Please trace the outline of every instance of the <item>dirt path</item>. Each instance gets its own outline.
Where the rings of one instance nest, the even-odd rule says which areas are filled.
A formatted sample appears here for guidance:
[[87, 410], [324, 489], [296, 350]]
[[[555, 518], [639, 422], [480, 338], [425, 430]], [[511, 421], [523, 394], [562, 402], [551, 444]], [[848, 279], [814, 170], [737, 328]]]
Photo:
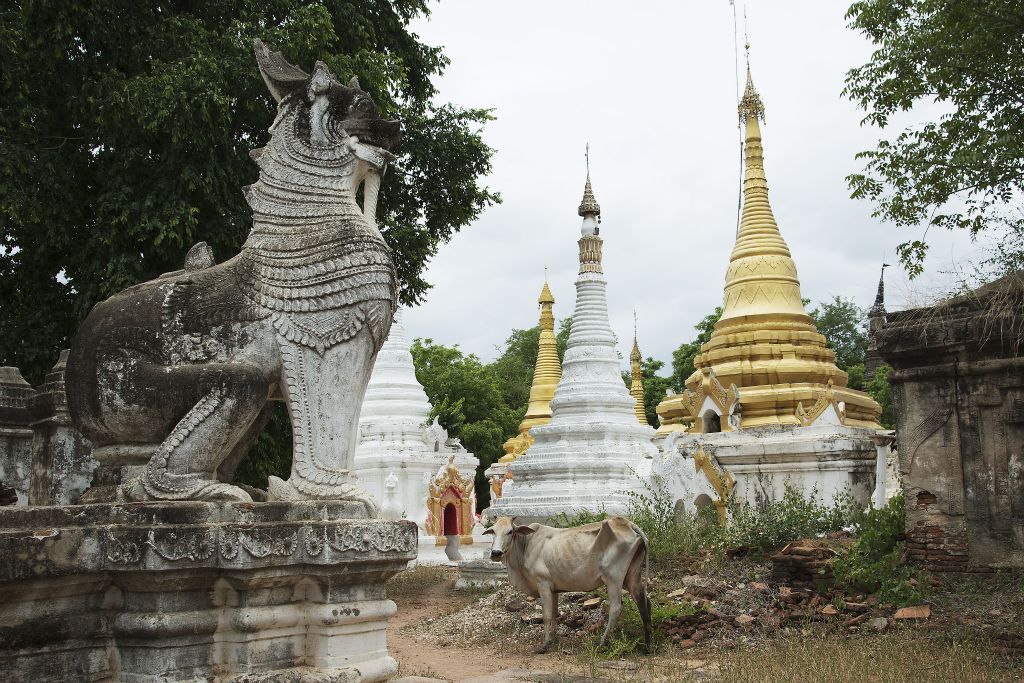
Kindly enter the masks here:
[[388, 648], [390, 653], [400, 664], [400, 676], [414, 675], [443, 678], [452, 681], [461, 681], [491, 674], [510, 669], [526, 669], [556, 671], [564, 671], [566, 667], [565, 659], [556, 653], [543, 655], [527, 655], [500, 653], [490, 648], [475, 646], [462, 649], [452, 648], [440, 648], [434, 645], [419, 642], [414, 636], [403, 630], [405, 626], [421, 622], [464, 607], [476, 599], [453, 590], [450, 582], [425, 584], [420, 592], [410, 591], [392, 597], [398, 606], [398, 614], [388, 622]]

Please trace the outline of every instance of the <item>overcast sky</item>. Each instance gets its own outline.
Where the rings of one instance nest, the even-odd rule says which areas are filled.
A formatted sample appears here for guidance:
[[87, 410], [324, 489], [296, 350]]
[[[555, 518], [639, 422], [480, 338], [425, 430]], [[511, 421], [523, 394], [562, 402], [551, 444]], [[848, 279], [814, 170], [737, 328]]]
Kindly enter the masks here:
[[[635, 309], [642, 352], [670, 364], [672, 349], [692, 338], [694, 324], [721, 302], [724, 276], [734, 239], [739, 172], [733, 13], [729, 1], [669, 2], [441, 0], [414, 29], [427, 44], [443, 46], [452, 63], [439, 81], [440, 99], [465, 107], [493, 107], [498, 118], [484, 129], [485, 141], [496, 149], [492, 175], [484, 181], [505, 199], [443, 246], [425, 274], [434, 286], [423, 305], [406, 315], [409, 336], [431, 338], [492, 360], [512, 328], [533, 327], [546, 264], [558, 319], [573, 313], [580, 219], [576, 213], [585, 180], [584, 146], [590, 142], [592, 184], [600, 206], [610, 319], [627, 359]], [[751, 0], [746, 3], [754, 81], [765, 103], [767, 120], [763, 128], [766, 170], [775, 217], [796, 261], [804, 295], [815, 303], [839, 295], [871, 305], [882, 259], [895, 264], [895, 245], [920, 236], [921, 230], [898, 230], [873, 218], [869, 202], [850, 199], [844, 176], [861, 168], [854, 155], [873, 146], [880, 132], [858, 125], [863, 113], [841, 96], [846, 70], [867, 60], [871, 45], [846, 27], [844, 14], [850, 0]], [[901, 269], [888, 270], [888, 303], [895, 308], [943, 285], [954, 262], [977, 255], [964, 236], [932, 232], [927, 274], [911, 289]], [[743, 67], [743, 3], [739, 1], [740, 71]]]

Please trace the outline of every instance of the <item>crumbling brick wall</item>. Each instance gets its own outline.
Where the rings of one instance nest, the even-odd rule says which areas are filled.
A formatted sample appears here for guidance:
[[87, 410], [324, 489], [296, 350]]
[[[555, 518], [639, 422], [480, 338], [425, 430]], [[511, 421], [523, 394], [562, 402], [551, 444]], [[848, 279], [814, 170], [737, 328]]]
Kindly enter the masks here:
[[906, 505], [908, 550], [911, 557], [933, 568], [948, 571], [983, 571], [992, 567], [1024, 566], [1024, 357], [1024, 273], [1018, 273], [933, 307], [888, 314], [879, 334], [879, 352], [894, 369], [891, 379], [897, 424], [897, 443]]

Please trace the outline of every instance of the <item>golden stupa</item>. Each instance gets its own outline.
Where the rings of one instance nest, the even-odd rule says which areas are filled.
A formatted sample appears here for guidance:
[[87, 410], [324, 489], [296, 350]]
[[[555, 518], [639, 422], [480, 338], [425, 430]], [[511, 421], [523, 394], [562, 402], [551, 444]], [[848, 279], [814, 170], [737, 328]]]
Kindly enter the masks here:
[[[835, 366], [835, 357], [804, 308], [796, 266], [778, 227], [769, 202], [759, 121], [764, 119], [764, 106], [754, 87], [748, 65], [746, 87], [739, 106], [740, 121], [745, 125], [743, 199], [741, 219], [725, 280], [723, 314], [694, 362], [696, 370], [686, 381], [686, 392], [666, 398], [656, 409], [662, 424], [659, 434], [685, 430], [694, 433], [729, 430], [765, 425], [811, 425], [831, 404], [842, 424], [877, 429], [881, 408], [868, 394], [847, 388], [847, 374]], [[701, 410], [709, 397], [718, 409], [717, 417]]]
[[630, 355], [631, 367], [631, 379], [630, 394], [636, 400], [635, 411], [638, 421], [643, 425], [650, 426], [646, 416], [644, 391], [642, 381], [642, 372], [641, 368], [642, 356], [638, 344], [636, 335], [634, 335], [634, 344]]
[[534, 440], [529, 431], [532, 427], [545, 424], [550, 421], [552, 415], [550, 402], [561, 377], [561, 368], [558, 356], [552, 308], [555, 301], [546, 281], [538, 301], [541, 310], [539, 324], [540, 330], [538, 350], [526, 414], [519, 426], [517, 435], [506, 441], [503, 445], [506, 454], [499, 459], [498, 463], [511, 463], [531, 446]]

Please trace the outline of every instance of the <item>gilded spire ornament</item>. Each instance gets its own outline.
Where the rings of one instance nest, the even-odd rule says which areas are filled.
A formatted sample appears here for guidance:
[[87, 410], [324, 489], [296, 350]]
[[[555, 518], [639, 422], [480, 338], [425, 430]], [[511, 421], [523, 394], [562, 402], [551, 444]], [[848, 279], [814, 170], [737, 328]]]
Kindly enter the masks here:
[[835, 365], [835, 357], [804, 308], [796, 265], [779, 229], [769, 201], [760, 123], [765, 117], [765, 106], [755, 87], [748, 63], [747, 82], [737, 110], [744, 128], [744, 168], [740, 222], [725, 279], [723, 312], [712, 336], [695, 359], [696, 370], [687, 380], [685, 393], [669, 397], [657, 407], [662, 424], [661, 434], [684, 428], [682, 422], [693, 422], [688, 431], [701, 432], [705, 426], [699, 414], [704, 396], [712, 397], [720, 412], [720, 420], [710, 422], [723, 430], [773, 424], [809, 425], [829, 405], [834, 405], [844, 425], [878, 428], [879, 405], [866, 394], [846, 388], [847, 375]]
[[642, 380], [642, 356], [639, 348], [636, 333], [634, 329], [634, 342], [630, 356], [631, 366], [631, 381], [630, 394], [636, 400], [635, 411], [638, 420], [642, 425], [649, 426], [646, 415], [644, 390]]
[[538, 300], [541, 311], [539, 323], [540, 331], [538, 350], [527, 410], [523, 420], [519, 425], [518, 434], [505, 442], [503, 446], [506, 454], [499, 459], [498, 463], [511, 463], [532, 445], [533, 439], [529, 432], [532, 427], [547, 423], [551, 417], [550, 402], [561, 376], [561, 368], [557, 351], [557, 342], [554, 329], [553, 305], [555, 301], [546, 280]]

